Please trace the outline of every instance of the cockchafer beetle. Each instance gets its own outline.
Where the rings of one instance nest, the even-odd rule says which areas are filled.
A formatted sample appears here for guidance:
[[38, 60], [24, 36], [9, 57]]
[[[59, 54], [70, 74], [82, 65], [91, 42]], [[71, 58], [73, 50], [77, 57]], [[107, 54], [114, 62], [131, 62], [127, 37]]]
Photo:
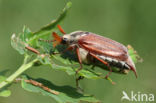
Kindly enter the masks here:
[[[68, 45], [68, 48], [65, 50], [72, 50], [72, 49], [76, 50], [77, 57], [80, 64], [80, 68], [75, 72], [78, 73], [82, 68], [82, 62], [86, 62], [86, 63], [93, 59], [96, 59], [104, 64], [108, 67], [109, 71], [110, 72], [106, 75], [106, 79], [109, 76], [112, 71], [111, 66], [119, 68], [121, 70], [132, 70], [137, 78], [136, 68], [135, 65], [132, 60], [128, 53], [128, 49], [122, 44], [110, 39], [96, 34], [91, 32], [81, 31], [76, 31], [69, 34], [66, 34], [59, 24], [58, 26], [59, 30], [64, 34], [62, 37], [60, 36], [55, 32], [52, 33], [53, 37], [54, 37], [53, 44], [54, 47], [59, 44], [64, 44]], [[89, 56], [89, 60], [88, 58]]]

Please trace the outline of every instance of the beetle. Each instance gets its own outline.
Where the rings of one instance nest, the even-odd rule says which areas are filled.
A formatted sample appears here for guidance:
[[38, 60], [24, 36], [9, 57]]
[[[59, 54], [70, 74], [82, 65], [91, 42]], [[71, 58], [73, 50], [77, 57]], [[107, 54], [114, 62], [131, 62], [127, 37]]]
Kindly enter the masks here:
[[[59, 30], [64, 34], [63, 36], [59, 36], [56, 32], [53, 32], [52, 35], [54, 37], [53, 44], [54, 47], [59, 44], [64, 44], [68, 45], [68, 48], [65, 50], [72, 50], [72, 49], [76, 50], [76, 52], [80, 66], [80, 68], [75, 72], [78, 73], [82, 68], [82, 62], [86, 62], [86, 63], [93, 59], [95, 59], [106, 65], [108, 67], [109, 71], [105, 78], [108, 78], [112, 71], [111, 66], [116, 67], [122, 70], [132, 70], [137, 78], [136, 68], [135, 65], [132, 60], [128, 53], [128, 49], [122, 44], [118, 42], [113, 40], [96, 34], [91, 32], [83, 31], [77, 31], [67, 34], [64, 31], [61, 27], [62, 26], [58, 25]], [[90, 59], [87, 58], [89, 57]]]

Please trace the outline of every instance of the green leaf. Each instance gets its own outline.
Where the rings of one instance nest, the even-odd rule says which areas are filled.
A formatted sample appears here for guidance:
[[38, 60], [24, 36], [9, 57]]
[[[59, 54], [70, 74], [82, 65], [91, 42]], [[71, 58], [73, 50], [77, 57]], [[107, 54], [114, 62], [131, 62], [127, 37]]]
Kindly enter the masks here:
[[39, 30], [33, 33], [34, 35], [29, 42], [29, 44], [33, 44], [33, 47], [38, 47], [39, 45], [38, 46], [38, 41], [41, 37], [42, 38], [46, 39], [50, 37], [53, 30], [54, 31], [55, 30], [57, 25], [61, 23], [61, 22], [66, 16], [68, 12], [72, 5], [72, 3], [70, 2], [68, 2], [65, 7], [62, 11], [59, 17], [55, 20], [51, 21], [52, 22], [48, 24], [43, 27]]
[[52, 22], [48, 24], [41, 28], [39, 31], [33, 33], [36, 34], [40, 34], [44, 33], [48, 31], [52, 31], [52, 29], [54, 29], [57, 25], [58, 24], [64, 19], [67, 14], [67, 13], [71, 7], [72, 5], [72, 3], [70, 2], [68, 2], [65, 7], [62, 11], [62, 12], [59, 17], [55, 20], [51, 21]]
[[5, 81], [6, 77], [0, 75], [0, 83], [3, 81]]
[[11, 43], [12, 47], [16, 50], [21, 54], [24, 54], [25, 52], [25, 44], [20, 38], [19, 36], [20, 36], [21, 35], [23, 34], [18, 34], [20, 35], [18, 36], [16, 36], [14, 33], [11, 38]]
[[[42, 79], [33, 79], [29, 77], [25, 76], [22, 76], [22, 80], [21, 84], [22, 88], [23, 88], [28, 91], [30, 92], [41, 93], [42, 95], [49, 96], [56, 100], [59, 103], [79, 103], [80, 101], [82, 102], [84, 101], [87, 102], [97, 103], [101, 102], [94, 97], [89, 95], [81, 94], [76, 91], [76, 88], [75, 88], [68, 86], [58, 86], [46, 80]], [[57, 94], [53, 94], [39, 87], [26, 82], [26, 80], [31, 80], [29, 79], [33, 80], [38, 81], [38, 82], [43, 84], [43, 85], [48, 87], [49, 88], [54, 91], [56, 91], [59, 93]]]
[[34, 36], [30, 30], [30, 29], [25, 26], [24, 25], [23, 32], [18, 34], [18, 36], [15, 35], [17, 34], [13, 34], [11, 38], [11, 43], [12, 47], [16, 50], [21, 54], [22, 54], [22, 55], [27, 53], [27, 49], [26, 51], [25, 47], [28, 46], [28, 42], [30, 41], [30, 37], [31, 38]]
[[[11, 91], [6, 89], [7, 88], [3, 88], [1, 89], [0, 90], [0, 96], [5, 97], [7, 97], [11, 95]], [[6, 80], [6, 77], [0, 75], [0, 83]]]
[[142, 62], [142, 59], [137, 53], [131, 45], [129, 45], [127, 46], [129, 54], [132, 59], [134, 63], [141, 62]]
[[[71, 62], [70, 60], [62, 58], [59, 54], [59, 57], [58, 55], [56, 56], [55, 55], [51, 56], [49, 59], [49, 57], [45, 57], [44, 59], [39, 58], [41, 59], [39, 59], [42, 64], [45, 65], [49, 65], [53, 68], [52, 69], [64, 71], [69, 75], [75, 75], [76, 71], [79, 67], [79, 64], [78, 63], [73, 61]], [[84, 64], [84, 69], [82, 69], [79, 73], [79, 75], [89, 79], [97, 79], [101, 78], [100, 75], [102, 73], [96, 73], [95, 71], [87, 69], [92, 67], [88, 65], [87, 68]]]
[[28, 27], [24, 26], [23, 28], [23, 32], [20, 36], [20, 38], [23, 42], [27, 43], [31, 40], [29, 39], [32, 38], [34, 36], [30, 29]]
[[11, 91], [9, 90], [4, 90], [0, 91], [0, 96], [5, 97], [7, 97], [11, 95]]

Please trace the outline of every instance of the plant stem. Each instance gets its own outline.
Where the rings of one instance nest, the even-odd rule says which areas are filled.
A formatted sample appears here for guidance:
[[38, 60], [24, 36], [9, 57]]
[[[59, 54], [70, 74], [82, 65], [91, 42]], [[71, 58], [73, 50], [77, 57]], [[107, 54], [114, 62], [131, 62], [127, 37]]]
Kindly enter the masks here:
[[26, 63], [26, 62], [28, 58], [28, 56], [26, 56], [24, 60], [24, 62], [15, 73], [14, 73], [4, 81], [0, 83], [0, 89], [13, 82], [14, 78], [15, 79], [21, 74], [25, 71], [32, 66], [33, 66], [33, 64], [38, 60], [36, 59], [35, 59], [31, 61], [28, 63]]

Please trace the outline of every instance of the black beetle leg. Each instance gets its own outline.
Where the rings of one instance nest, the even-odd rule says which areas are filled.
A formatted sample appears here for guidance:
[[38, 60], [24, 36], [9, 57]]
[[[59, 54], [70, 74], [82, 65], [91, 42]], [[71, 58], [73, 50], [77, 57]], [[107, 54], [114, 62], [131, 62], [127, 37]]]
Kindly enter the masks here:
[[79, 88], [79, 81], [83, 79], [85, 77], [82, 76], [78, 76], [80, 77], [76, 78], [76, 87]]

